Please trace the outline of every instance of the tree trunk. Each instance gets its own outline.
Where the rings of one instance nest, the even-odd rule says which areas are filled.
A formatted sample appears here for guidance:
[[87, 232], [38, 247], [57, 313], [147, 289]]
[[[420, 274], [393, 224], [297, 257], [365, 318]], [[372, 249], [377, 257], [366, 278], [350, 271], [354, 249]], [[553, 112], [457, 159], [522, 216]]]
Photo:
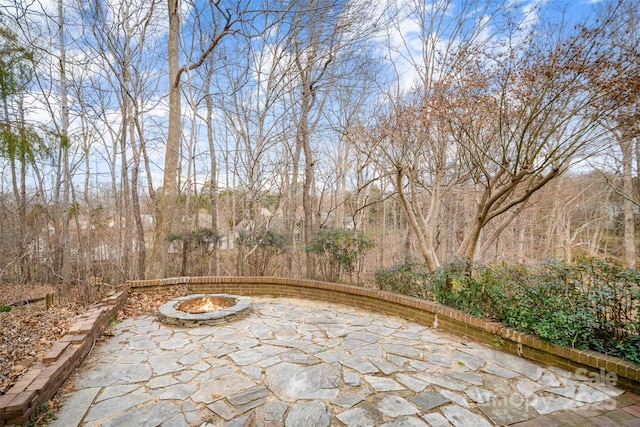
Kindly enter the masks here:
[[[120, 180], [121, 190], [118, 195], [121, 201], [121, 209], [117, 214], [115, 225], [119, 231], [120, 241], [120, 259], [125, 277], [129, 277], [131, 264], [132, 222], [130, 203], [130, 189], [128, 171], [129, 166], [128, 162], [127, 153], [128, 125], [130, 118], [129, 100], [127, 96], [123, 96], [121, 111], [122, 122], [120, 130]], [[125, 66], [122, 71], [123, 87], [128, 89], [129, 83], [129, 73]], [[124, 224], [121, 222], [124, 216]]]
[[[303, 183], [302, 200], [304, 220], [303, 231], [303, 242], [306, 248], [310, 243], [311, 236], [314, 228], [314, 204], [312, 189], [314, 178], [314, 165], [315, 163], [310, 143], [310, 132], [309, 117], [314, 100], [314, 94], [310, 78], [308, 69], [303, 69], [299, 61], [298, 63], [299, 69], [303, 72], [301, 73], [302, 83], [302, 90], [299, 120], [297, 128], [297, 143], [301, 148], [305, 158], [304, 178]], [[315, 279], [315, 264], [313, 256], [309, 253], [305, 252], [306, 277], [310, 279]]]
[[[403, 208], [406, 214], [410, 226], [415, 234], [419, 249], [425, 263], [430, 272], [435, 272], [439, 264], [433, 245], [433, 232], [429, 221], [425, 220], [420, 207], [415, 205], [418, 203], [418, 196], [413, 191], [410, 198], [405, 194], [403, 183], [403, 171], [398, 171], [396, 175], [396, 180], [395, 185]], [[434, 196], [436, 200], [432, 200], [430, 208], [430, 215], [437, 211], [439, 203], [438, 196]], [[406, 176], [409, 180], [409, 189], [414, 188], [415, 184], [411, 176]]]
[[626, 268], [631, 269], [636, 269], [635, 225], [634, 204], [632, 199], [634, 194], [632, 175], [632, 139], [622, 135], [619, 142], [622, 155], [623, 177], [624, 209], [624, 241], [625, 263]]
[[177, 179], [179, 159], [181, 126], [181, 105], [179, 79], [179, 33], [180, 29], [179, 0], [168, 0], [169, 33], [168, 38], [169, 90], [169, 118], [163, 180], [163, 186], [154, 239], [154, 243], [149, 265], [148, 276], [152, 278], [164, 278], [167, 272], [168, 246], [167, 234], [172, 231], [175, 207], [178, 197], [178, 188]]
[[[205, 100], [207, 112], [206, 115], [207, 137], [210, 159], [210, 200], [211, 206], [210, 210], [211, 218], [211, 227], [213, 231], [218, 232], [218, 188], [217, 161], [213, 133], [213, 109], [212, 96], [210, 92], [211, 79], [213, 70], [213, 61], [210, 61], [210, 67], [205, 78]], [[213, 263], [212, 274], [216, 277], [219, 273], [219, 262], [218, 241], [213, 241]]]
[[58, 38], [60, 53], [59, 63], [60, 79], [61, 124], [60, 133], [61, 153], [62, 157], [63, 177], [62, 224], [63, 232], [62, 247], [62, 275], [63, 287], [66, 288], [70, 285], [71, 279], [71, 258], [70, 235], [70, 196], [71, 176], [69, 161], [69, 139], [68, 135], [69, 121], [68, 98], [66, 80], [66, 56], [64, 26], [63, 1], [58, 0]]
[[142, 279], [145, 277], [146, 257], [146, 252], [144, 230], [141, 214], [138, 190], [139, 186], [140, 152], [134, 143], [135, 139], [135, 130], [134, 123], [130, 123], [130, 136], [131, 146], [133, 153], [133, 165], [131, 173], [131, 203], [133, 220], [135, 224], [135, 237], [136, 264], [133, 274], [133, 279]]
[[[304, 216], [304, 231], [303, 236], [305, 247], [310, 244], [311, 235], [314, 229], [313, 212], [314, 202], [312, 198], [312, 186], [314, 175], [314, 164], [312, 151], [309, 142], [309, 138], [305, 129], [302, 138], [302, 145], [305, 156], [305, 172], [303, 184], [303, 189], [302, 200]], [[306, 253], [306, 277], [310, 279], [315, 279], [315, 267], [314, 258], [308, 253]]]

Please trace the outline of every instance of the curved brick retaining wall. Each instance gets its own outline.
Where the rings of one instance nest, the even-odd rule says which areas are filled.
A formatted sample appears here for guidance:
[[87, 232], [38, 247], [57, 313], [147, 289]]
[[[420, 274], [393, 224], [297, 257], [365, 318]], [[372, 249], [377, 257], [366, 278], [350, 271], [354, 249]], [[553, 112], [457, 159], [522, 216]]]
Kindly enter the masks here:
[[[387, 292], [347, 285], [315, 281], [265, 277], [180, 277], [167, 279], [126, 282], [128, 289], [137, 292], [169, 292], [177, 285], [186, 285], [193, 293], [223, 293], [250, 296], [264, 296], [302, 298], [345, 304], [397, 316], [492, 345], [500, 338], [502, 349], [545, 364], [557, 366], [570, 371], [590, 372], [595, 381], [613, 381], [621, 387], [640, 394], [640, 365], [587, 350], [583, 351], [546, 343], [533, 336], [517, 332], [498, 323], [485, 321], [439, 304]], [[92, 306], [51, 349], [42, 362], [35, 365], [4, 395], [0, 396], [0, 427], [26, 423], [33, 415], [37, 406], [52, 398], [62, 384], [89, 352], [99, 334], [125, 305], [127, 293], [121, 291]]]
[[501, 349], [541, 363], [559, 367], [572, 372], [581, 372], [597, 381], [607, 380], [636, 393], [640, 393], [640, 364], [636, 364], [589, 350], [578, 350], [544, 342], [534, 336], [520, 333], [499, 323], [483, 320], [439, 304], [401, 295], [377, 290], [340, 284], [315, 281], [267, 277], [180, 277], [160, 280], [132, 281], [126, 283], [130, 291], [143, 292], [168, 292], [173, 286], [186, 285], [193, 293], [225, 293], [250, 296], [264, 296], [302, 298], [345, 304], [401, 317], [425, 325], [429, 325], [460, 336], [467, 336], [477, 341], [492, 345], [499, 341]]

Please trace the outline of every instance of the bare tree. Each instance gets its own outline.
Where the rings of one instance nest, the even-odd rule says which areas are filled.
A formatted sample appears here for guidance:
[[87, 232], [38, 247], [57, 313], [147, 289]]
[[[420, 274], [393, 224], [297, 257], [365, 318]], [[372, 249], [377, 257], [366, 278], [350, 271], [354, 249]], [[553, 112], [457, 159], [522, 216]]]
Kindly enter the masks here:
[[181, 111], [181, 78], [186, 71], [198, 69], [226, 36], [237, 33], [241, 24], [246, 17], [249, 1], [227, 2], [206, 2], [204, 9], [200, 7], [191, 9], [196, 13], [194, 20], [207, 20], [210, 31], [207, 43], [199, 48], [194, 56], [187, 58], [188, 62], [180, 65], [181, 12], [179, 0], [167, 0], [168, 10], [168, 64], [169, 106], [168, 126], [163, 177], [163, 189], [156, 224], [153, 249], [149, 260], [148, 277], [165, 277], [167, 263], [168, 245], [167, 235], [173, 228], [175, 208], [178, 198], [178, 173], [180, 161], [181, 131], [182, 126]]
[[[474, 211], [466, 222], [456, 254], [473, 258], [482, 255], [525, 208], [532, 195], [559, 176], [573, 163], [591, 155], [603, 133], [598, 121], [606, 112], [592, 109], [605, 93], [590, 90], [588, 72], [607, 53], [597, 48], [602, 36], [596, 31], [582, 31], [570, 36], [560, 28], [546, 29], [531, 16], [513, 5], [470, 1], [462, 3], [461, 11], [453, 19], [449, 13], [452, 3], [446, 2], [414, 6], [410, 11], [422, 34], [423, 45], [419, 61], [407, 54], [404, 60], [414, 64], [417, 83], [411, 98], [403, 94], [370, 138], [376, 148], [376, 158], [386, 155], [389, 174], [395, 174], [395, 189], [415, 234], [424, 260], [432, 271], [438, 266], [439, 260], [435, 252], [434, 234], [440, 223], [440, 203], [443, 191], [464, 185]], [[483, 20], [475, 20], [475, 10], [481, 6], [486, 8]]]
[[430, 108], [424, 105], [422, 96], [417, 95], [412, 106], [405, 100], [399, 105], [395, 106], [380, 120], [373, 133], [369, 133], [367, 149], [373, 161], [387, 174], [416, 237], [416, 241], [423, 258], [429, 269], [434, 270], [440, 265], [436, 250], [435, 234], [440, 220], [440, 207], [442, 198], [454, 186], [465, 180], [465, 174], [460, 164], [460, 157], [450, 152], [449, 133]]
[[484, 64], [467, 74], [456, 89], [460, 96], [450, 106], [451, 110], [460, 112], [452, 116], [452, 127], [456, 129], [454, 136], [471, 170], [475, 171], [473, 178], [479, 190], [475, 214], [457, 254], [474, 258], [483, 230], [490, 222], [499, 220], [492, 235], [486, 237], [490, 243], [522, 210], [532, 195], [561, 174], [574, 162], [589, 156], [594, 143], [598, 142], [602, 132], [595, 117], [589, 117], [584, 113], [602, 96], [602, 92], [587, 91], [587, 71], [597, 58], [582, 52], [593, 49], [598, 36], [581, 34], [567, 41], [555, 39], [544, 45], [539, 39], [518, 42], [520, 52], [499, 55], [488, 68]]
[[[370, 5], [356, 2], [351, 3], [328, 1], [307, 0], [299, 3], [291, 10], [290, 39], [288, 48], [293, 62], [291, 71], [295, 77], [295, 90], [291, 93], [295, 98], [294, 108], [291, 112], [291, 119], [295, 125], [294, 164], [293, 182], [290, 188], [297, 188], [297, 161], [302, 154], [304, 161], [302, 188], [303, 226], [302, 234], [303, 242], [307, 247], [313, 231], [320, 225], [320, 205], [317, 193], [316, 179], [317, 153], [313, 145], [320, 143], [325, 134], [321, 132], [326, 105], [332, 102], [332, 95], [341, 90], [342, 84], [349, 81], [349, 73], [357, 73], [356, 60], [363, 41], [367, 39], [377, 19]], [[306, 276], [312, 278], [316, 272], [312, 256], [305, 256]]]
[[[640, 207], [640, 199], [634, 190], [633, 181], [633, 157], [639, 153], [640, 127], [640, 99], [638, 95], [640, 91], [640, 48], [640, 32], [638, 28], [638, 19], [640, 15], [640, 8], [636, 2], [624, 0], [617, 0], [607, 4], [600, 17], [602, 23], [598, 29], [603, 35], [599, 48], [606, 52], [590, 71], [591, 85], [594, 91], [601, 91], [605, 93], [595, 108], [610, 113], [600, 118], [600, 122], [610, 133], [610, 137], [615, 140], [620, 155], [622, 187], [615, 190], [624, 198], [624, 241], [625, 263], [628, 268], [635, 268], [637, 262], [636, 249], [636, 231], [634, 210]], [[636, 169], [636, 178], [640, 172]], [[636, 157], [636, 165], [640, 164]]]
[[[104, 104], [104, 100], [113, 100], [119, 110], [119, 120], [114, 122], [106, 121], [101, 125], [109, 131], [109, 137], [114, 143], [112, 163], [112, 184], [114, 194], [120, 194], [114, 215], [116, 230], [122, 230], [118, 245], [121, 251], [122, 269], [126, 277], [145, 277], [146, 249], [139, 193], [139, 185], [141, 165], [147, 142], [143, 129], [144, 106], [152, 95], [145, 90], [145, 85], [153, 75], [152, 69], [154, 52], [153, 33], [157, 20], [157, 0], [150, 3], [79, 3], [78, 6], [86, 28], [90, 29], [91, 41], [88, 46], [96, 55], [96, 66], [105, 69], [105, 87], [94, 87], [85, 96], [95, 99], [95, 108]], [[98, 116], [108, 117], [113, 114], [111, 105], [104, 105]], [[154, 197], [153, 184], [148, 177], [150, 196]], [[116, 169], [118, 162], [120, 171], [116, 175]], [[135, 250], [135, 256], [130, 255]]]
[[[204, 81], [205, 93], [204, 93], [206, 109], [206, 131], [210, 160], [210, 178], [209, 197], [211, 205], [210, 211], [211, 219], [211, 230], [219, 231], [218, 208], [218, 163], [214, 138], [213, 113], [213, 97], [211, 93], [212, 77], [214, 69], [211, 55], [208, 59], [208, 66], [205, 75]], [[219, 273], [219, 260], [218, 243], [213, 246], [213, 265], [212, 274], [217, 276]]]
[[[389, 92], [387, 100], [389, 106], [372, 132], [367, 136], [365, 148], [392, 184], [413, 231], [422, 257], [430, 270], [435, 270], [441, 264], [436, 251], [436, 235], [440, 220], [442, 198], [455, 186], [465, 181], [467, 173], [462, 164], [461, 151], [452, 148], [454, 139], [447, 107], [450, 86], [465, 68], [479, 59], [487, 49], [489, 25], [498, 12], [500, 4], [464, 0], [460, 2], [447, 1], [431, 2], [413, 2], [398, 4], [388, 11], [394, 16], [394, 24], [388, 34], [389, 55], [398, 79]], [[486, 19], [477, 21], [479, 10]], [[420, 34], [415, 41], [408, 38], [416, 34]], [[456, 13], [450, 13], [455, 6]], [[409, 76], [404, 75], [409, 69]]]
[[14, 230], [15, 239], [11, 239], [15, 248], [15, 256], [8, 257], [7, 262], [16, 264], [18, 281], [23, 285], [31, 279], [28, 249], [33, 237], [28, 227], [27, 212], [30, 197], [27, 191], [27, 170], [36, 166], [36, 161], [42, 158], [46, 151], [42, 137], [35, 126], [27, 122], [25, 118], [24, 96], [33, 78], [35, 65], [33, 51], [21, 45], [15, 33], [6, 27], [0, 27], [0, 93], [2, 117], [0, 121], [0, 155], [8, 159], [10, 167], [11, 183], [14, 202], [12, 212], [17, 220], [17, 226]]
[[[71, 193], [69, 189], [69, 180], [70, 179], [68, 125], [69, 116], [66, 101], [66, 64], [64, 13], [62, 2], [50, 3], [49, 15], [45, 18], [41, 4], [34, 2], [14, 2], [10, 5], [3, 4], [3, 18], [10, 19], [11, 25], [20, 36], [21, 42], [34, 54], [36, 68], [33, 78], [34, 86], [43, 87], [43, 70], [48, 71], [47, 76], [45, 104], [45, 116], [49, 115], [49, 122], [40, 124], [44, 128], [49, 128], [56, 137], [56, 158], [54, 175], [50, 180], [57, 185], [45, 185], [45, 171], [38, 175], [42, 199], [47, 199], [47, 193], [51, 192], [54, 212], [48, 212], [56, 231], [55, 238], [46, 237], [46, 244], [50, 245], [54, 255], [49, 257], [51, 270], [56, 282], [69, 286], [71, 279], [71, 255], [69, 225], [69, 208]], [[48, 34], [49, 45], [45, 44], [42, 34]], [[28, 108], [25, 104], [29, 98], [24, 97], [24, 111]], [[30, 86], [29, 90], [38, 90]], [[57, 108], [51, 108], [55, 102]]]

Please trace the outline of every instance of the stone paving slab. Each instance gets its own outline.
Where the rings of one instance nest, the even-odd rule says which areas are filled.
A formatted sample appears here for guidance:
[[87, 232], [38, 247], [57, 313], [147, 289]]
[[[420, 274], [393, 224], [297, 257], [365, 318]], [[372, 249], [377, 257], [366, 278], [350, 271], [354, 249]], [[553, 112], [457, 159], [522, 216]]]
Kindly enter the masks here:
[[539, 365], [496, 349], [398, 318], [335, 304], [291, 299], [253, 298], [251, 314], [222, 324], [188, 328], [164, 325], [152, 315], [126, 319], [114, 326], [112, 338], [98, 344], [79, 369], [71, 391], [61, 396], [62, 408], [52, 426], [195, 426], [200, 427], [265, 426], [317, 427], [326, 426], [476, 426], [513, 425], [524, 427], [543, 425], [573, 425], [640, 426], [640, 397], [574, 373]]

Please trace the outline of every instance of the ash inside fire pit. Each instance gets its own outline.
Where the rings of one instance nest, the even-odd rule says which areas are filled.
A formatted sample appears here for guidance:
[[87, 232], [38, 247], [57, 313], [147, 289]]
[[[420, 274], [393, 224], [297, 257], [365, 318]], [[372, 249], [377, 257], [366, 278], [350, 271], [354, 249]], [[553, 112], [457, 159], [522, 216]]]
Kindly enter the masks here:
[[188, 300], [177, 305], [177, 309], [192, 314], [196, 314], [219, 310], [236, 305], [237, 300], [232, 298], [217, 296], [219, 297], [212, 297], [206, 297]]
[[159, 319], [164, 322], [172, 325], [183, 326], [193, 326], [217, 324], [234, 318], [247, 311], [251, 298], [234, 295], [220, 294], [212, 294], [210, 295], [198, 294], [175, 298], [159, 307]]

